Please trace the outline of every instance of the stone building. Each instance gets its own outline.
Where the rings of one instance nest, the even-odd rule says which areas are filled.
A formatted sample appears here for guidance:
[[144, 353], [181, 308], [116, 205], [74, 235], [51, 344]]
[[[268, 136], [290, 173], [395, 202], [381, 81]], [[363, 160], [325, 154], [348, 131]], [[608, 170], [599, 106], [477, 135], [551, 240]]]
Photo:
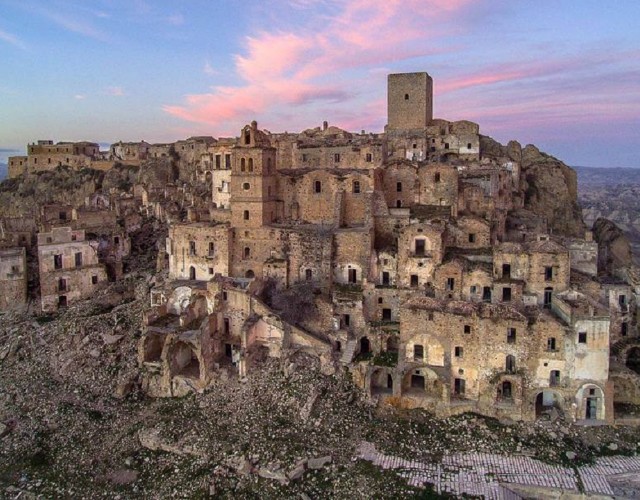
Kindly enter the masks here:
[[51, 140], [41, 140], [27, 146], [27, 156], [9, 157], [9, 178], [13, 178], [25, 173], [30, 173], [51, 170], [59, 166], [67, 166], [76, 169], [93, 166], [104, 169], [104, 165], [93, 165], [94, 160], [101, 160], [99, 144], [91, 142], [61, 142], [55, 143]]
[[0, 248], [0, 311], [3, 312], [22, 307], [27, 303], [27, 275], [26, 252], [24, 247], [14, 247], [12, 248]]
[[69, 227], [52, 228], [51, 232], [38, 234], [38, 253], [41, 300], [43, 312], [54, 312], [59, 308], [87, 297], [95, 292], [96, 287], [107, 280], [107, 273], [104, 265], [100, 264], [98, 260], [98, 248], [85, 239], [85, 230], [73, 230]]
[[[288, 348], [305, 349], [317, 356], [327, 374], [346, 366], [361, 389], [379, 404], [428, 409], [442, 416], [471, 411], [501, 418], [533, 420], [557, 411], [569, 419], [613, 421], [613, 402], [635, 399], [627, 375], [617, 375], [617, 386], [610, 378], [609, 348], [635, 356], [632, 346], [638, 345], [635, 288], [623, 282], [597, 276], [598, 248], [588, 232], [583, 239], [557, 230], [545, 215], [530, 208], [521, 184], [522, 154], [516, 142], [500, 149], [483, 138], [476, 123], [433, 119], [432, 79], [425, 73], [389, 76], [388, 123], [384, 134], [351, 133], [327, 124], [297, 133], [272, 134], [251, 123], [243, 127], [238, 138], [202, 141], [201, 150], [193, 158], [203, 182], [212, 189], [208, 218], [192, 215], [189, 222], [172, 222], [166, 246], [171, 283], [153, 292], [153, 310], [148, 314], [139, 357], [149, 394], [161, 396], [179, 395], [191, 390], [202, 391], [216, 376], [244, 376], [259, 356], [281, 356]], [[305, 310], [299, 299], [308, 299], [313, 307]], [[278, 293], [288, 298], [276, 309]]]

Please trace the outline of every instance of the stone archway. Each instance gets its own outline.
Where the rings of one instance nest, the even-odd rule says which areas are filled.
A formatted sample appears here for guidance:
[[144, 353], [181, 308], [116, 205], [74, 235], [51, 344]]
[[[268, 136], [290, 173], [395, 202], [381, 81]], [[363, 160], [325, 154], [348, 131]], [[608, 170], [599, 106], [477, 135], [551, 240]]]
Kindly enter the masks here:
[[535, 416], [537, 420], [549, 414], [555, 409], [557, 411], [563, 411], [563, 400], [562, 395], [557, 392], [552, 390], [545, 389], [537, 393], [534, 404], [535, 404]]
[[393, 376], [387, 369], [379, 368], [372, 372], [370, 380], [370, 387], [372, 395], [381, 394], [393, 394]]
[[430, 369], [425, 367], [414, 369], [410, 369], [403, 375], [402, 384], [402, 391], [403, 395], [427, 398], [441, 400], [443, 396], [443, 383], [437, 373]]
[[604, 391], [598, 386], [594, 384], [586, 384], [577, 391], [576, 395], [577, 413], [575, 416], [577, 420], [605, 420], [605, 404]]

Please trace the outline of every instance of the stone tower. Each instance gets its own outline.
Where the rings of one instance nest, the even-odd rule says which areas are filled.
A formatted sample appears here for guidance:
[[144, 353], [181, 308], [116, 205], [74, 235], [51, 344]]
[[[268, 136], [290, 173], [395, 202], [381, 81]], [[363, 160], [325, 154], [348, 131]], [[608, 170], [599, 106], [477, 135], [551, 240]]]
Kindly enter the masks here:
[[270, 142], [265, 134], [257, 129], [257, 123], [254, 121], [242, 129], [239, 141], [235, 148], [235, 158], [232, 166], [231, 181], [231, 223], [233, 227], [241, 229], [246, 228], [258, 228], [269, 224], [276, 219], [276, 149], [270, 146]]
[[387, 130], [407, 130], [424, 129], [433, 118], [433, 79], [425, 72], [418, 73], [404, 73], [388, 75], [388, 119]]

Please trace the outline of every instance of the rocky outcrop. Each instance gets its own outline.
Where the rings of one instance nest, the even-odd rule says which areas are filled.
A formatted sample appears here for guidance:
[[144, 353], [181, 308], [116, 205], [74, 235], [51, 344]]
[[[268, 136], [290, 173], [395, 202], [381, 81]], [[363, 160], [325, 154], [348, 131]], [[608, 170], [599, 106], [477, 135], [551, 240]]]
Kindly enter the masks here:
[[585, 228], [577, 198], [577, 175], [574, 170], [559, 160], [538, 150], [534, 145], [528, 145], [523, 149], [517, 141], [510, 141], [506, 147], [489, 137], [481, 136], [480, 144], [482, 157], [505, 161], [512, 161], [520, 164], [520, 190], [524, 197], [524, 208], [546, 219], [550, 230], [554, 233], [569, 236], [583, 236]]
[[632, 263], [632, 255], [629, 240], [623, 231], [613, 222], [605, 218], [598, 218], [595, 222], [593, 226], [594, 237], [598, 244], [598, 271], [612, 274], [618, 269], [630, 266]]
[[582, 236], [585, 229], [577, 199], [577, 173], [562, 162], [551, 156], [541, 152], [534, 145], [527, 145], [522, 151], [521, 174], [521, 189], [524, 193], [524, 207], [546, 218], [548, 222], [548, 226], [553, 232], [569, 236]]

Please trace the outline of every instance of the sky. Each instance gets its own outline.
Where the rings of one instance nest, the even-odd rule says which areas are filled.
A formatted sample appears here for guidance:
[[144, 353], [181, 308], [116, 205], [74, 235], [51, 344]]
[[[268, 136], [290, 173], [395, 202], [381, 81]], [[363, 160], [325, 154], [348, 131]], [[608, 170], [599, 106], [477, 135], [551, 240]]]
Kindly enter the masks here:
[[43, 139], [99, 142], [104, 145], [118, 141], [170, 142], [195, 135], [236, 136], [244, 124], [257, 119], [259, 127], [275, 132], [294, 132], [321, 125], [323, 121], [353, 131], [382, 132], [386, 121], [386, 78], [389, 73], [427, 71], [434, 79], [434, 116], [450, 120], [468, 119], [480, 124], [480, 132], [504, 143], [514, 138], [524, 145], [530, 143], [572, 165], [640, 168], [640, 0], [181, 0], [0, 0], [0, 163], [12, 155], [23, 153], [28, 143]]

